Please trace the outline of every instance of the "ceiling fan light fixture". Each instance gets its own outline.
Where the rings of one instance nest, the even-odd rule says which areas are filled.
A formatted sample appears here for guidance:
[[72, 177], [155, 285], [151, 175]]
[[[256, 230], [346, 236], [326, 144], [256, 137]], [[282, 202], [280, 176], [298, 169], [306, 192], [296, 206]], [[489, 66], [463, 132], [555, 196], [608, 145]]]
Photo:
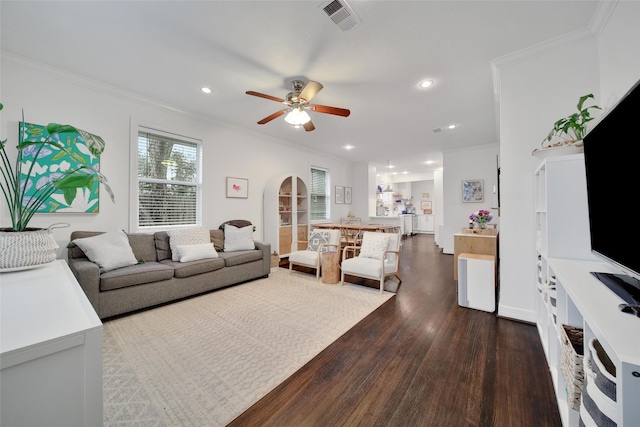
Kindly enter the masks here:
[[307, 112], [299, 108], [293, 108], [285, 115], [285, 121], [290, 124], [296, 126], [300, 126], [308, 123], [311, 119]]

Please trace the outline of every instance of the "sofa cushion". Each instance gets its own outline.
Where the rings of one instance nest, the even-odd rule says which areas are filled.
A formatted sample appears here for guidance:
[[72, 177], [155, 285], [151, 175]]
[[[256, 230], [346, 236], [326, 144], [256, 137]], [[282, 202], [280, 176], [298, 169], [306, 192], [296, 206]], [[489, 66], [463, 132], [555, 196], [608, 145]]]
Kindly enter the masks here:
[[72, 242], [82, 249], [89, 259], [100, 267], [102, 273], [116, 269], [137, 264], [137, 260], [132, 250], [126, 235], [121, 229], [116, 231], [100, 234], [92, 237], [80, 238], [74, 239]]
[[214, 248], [219, 252], [224, 250], [224, 234], [223, 230], [218, 229], [216, 230], [210, 230], [211, 241], [214, 245]]
[[191, 227], [187, 228], [170, 230], [166, 232], [169, 236], [169, 240], [172, 256], [172, 261], [180, 261], [180, 255], [178, 246], [208, 243], [211, 241], [209, 229], [205, 227]]
[[154, 233], [155, 244], [156, 250], [156, 255], [157, 261], [162, 261], [167, 259], [171, 259], [171, 252], [169, 240], [169, 236], [166, 231], [160, 231]]
[[126, 233], [132, 250], [137, 260], [143, 260], [146, 262], [154, 262], [158, 259], [156, 257], [155, 240], [154, 235], [149, 233]]
[[258, 250], [248, 250], [246, 251], [224, 252], [219, 254], [220, 259], [224, 260], [225, 266], [229, 267], [232, 266], [239, 265], [258, 260], [262, 260], [262, 251]]
[[105, 291], [127, 287], [147, 283], [161, 281], [171, 279], [174, 274], [174, 270], [170, 267], [157, 262], [147, 262], [147, 263], [135, 265], [114, 270], [100, 274], [100, 290]]
[[168, 259], [161, 262], [164, 265], [170, 267], [174, 270], [174, 277], [179, 278], [189, 277], [195, 275], [209, 272], [221, 269], [225, 266], [224, 260], [217, 258], [213, 259], [207, 259], [180, 263], [182, 262], [175, 262]]

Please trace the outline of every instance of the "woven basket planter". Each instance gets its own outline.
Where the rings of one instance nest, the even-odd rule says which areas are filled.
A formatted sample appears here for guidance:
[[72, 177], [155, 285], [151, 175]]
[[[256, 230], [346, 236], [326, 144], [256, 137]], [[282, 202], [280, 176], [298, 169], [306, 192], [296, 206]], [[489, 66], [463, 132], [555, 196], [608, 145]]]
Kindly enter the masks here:
[[29, 228], [21, 232], [17, 232], [9, 228], [0, 228], [0, 270], [24, 268], [51, 262], [56, 259], [56, 250], [59, 246], [56, 242], [51, 229]]

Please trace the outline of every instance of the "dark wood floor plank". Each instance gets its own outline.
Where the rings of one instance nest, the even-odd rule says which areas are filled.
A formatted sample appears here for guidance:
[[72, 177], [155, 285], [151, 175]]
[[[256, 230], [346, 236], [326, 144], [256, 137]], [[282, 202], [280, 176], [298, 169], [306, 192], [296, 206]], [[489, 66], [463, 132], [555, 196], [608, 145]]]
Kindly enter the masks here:
[[[456, 283], [453, 279], [453, 256], [442, 254], [428, 234], [406, 238], [403, 245], [400, 268], [402, 282], [396, 296], [388, 301], [232, 422], [229, 426], [323, 426], [560, 426], [560, 421], [550, 377], [535, 326], [497, 317], [493, 313], [459, 307], [457, 303]], [[375, 282], [350, 278], [363, 286], [377, 287]]]

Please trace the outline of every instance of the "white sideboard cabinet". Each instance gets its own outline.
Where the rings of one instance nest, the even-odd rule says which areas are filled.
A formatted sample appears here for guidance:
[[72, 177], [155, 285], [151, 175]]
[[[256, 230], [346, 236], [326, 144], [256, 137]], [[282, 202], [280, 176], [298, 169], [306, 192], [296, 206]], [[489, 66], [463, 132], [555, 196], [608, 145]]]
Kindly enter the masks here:
[[585, 355], [588, 353], [588, 343], [593, 338], [597, 339], [616, 367], [617, 375], [617, 394], [616, 417], [619, 426], [640, 426], [640, 318], [619, 311], [618, 306], [623, 300], [592, 276], [591, 271], [612, 272], [613, 266], [601, 262], [591, 253], [584, 159], [582, 154], [545, 158], [534, 172], [535, 239], [536, 251], [536, 291], [537, 327], [553, 382], [562, 422], [565, 427], [578, 427], [580, 417], [579, 408], [573, 410], [561, 367], [562, 359], [562, 324], [583, 330]]
[[0, 273], [0, 426], [65, 426], [101, 426], [103, 422], [103, 390], [102, 323], [64, 260], [57, 260], [47, 265], [23, 271]]

